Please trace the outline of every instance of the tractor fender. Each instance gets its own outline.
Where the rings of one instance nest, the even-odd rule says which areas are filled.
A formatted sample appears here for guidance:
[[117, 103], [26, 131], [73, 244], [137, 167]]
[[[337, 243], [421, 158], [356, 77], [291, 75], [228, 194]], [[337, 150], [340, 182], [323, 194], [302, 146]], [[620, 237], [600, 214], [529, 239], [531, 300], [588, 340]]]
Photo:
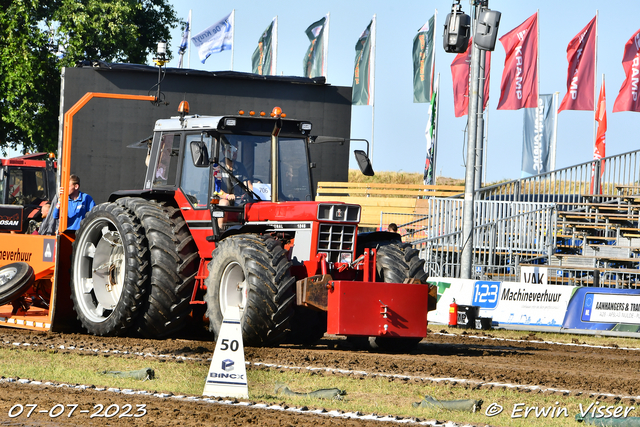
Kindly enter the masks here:
[[254, 224], [248, 224], [244, 225], [238, 225], [230, 227], [221, 234], [220, 241], [231, 236], [241, 234], [263, 234], [267, 230], [267, 226], [262, 224], [258, 225]]
[[164, 190], [153, 189], [151, 190], [122, 190], [111, 193], [109, 197], [108, 201], [112, 203], [121, 198], [128, 197], [139, 197], [148, 200], [166, 201], [170, 201], [174, 200], [175, 190], [168, 189]]

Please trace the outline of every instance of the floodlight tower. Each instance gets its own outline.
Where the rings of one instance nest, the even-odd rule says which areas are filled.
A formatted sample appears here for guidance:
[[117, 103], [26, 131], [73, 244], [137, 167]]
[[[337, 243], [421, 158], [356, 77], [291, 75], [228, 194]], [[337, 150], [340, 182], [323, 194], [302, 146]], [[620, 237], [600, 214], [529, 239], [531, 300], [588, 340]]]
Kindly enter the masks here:
[[[482, 132], [478, 133], [479, 123], [483, 125], [483, 90], [480, 90], [480, 82], [481, 56], [480, 51], [494, 51], [501, 12], [488, 10], [488, 0], [469, 0], [475, 10], [474, 33], [471, 56], [469, 91], [468, 131], [466, 168], [463, 212], [462, 249], [460, 278], [471, 279], [472, 275], [473, 251], [474, 199], [474, 192], [476, 188], [475, 171], [482, 165], [481, 149], [477, 156], [478, 134], [482, 139]], [[459, 53], [465, 52], [467, 47], [470, 33], [470, 17], [461, 11], [460, 0], [454, 0], [451, 13], [447, 15], [443, 37], [445, 51]]]

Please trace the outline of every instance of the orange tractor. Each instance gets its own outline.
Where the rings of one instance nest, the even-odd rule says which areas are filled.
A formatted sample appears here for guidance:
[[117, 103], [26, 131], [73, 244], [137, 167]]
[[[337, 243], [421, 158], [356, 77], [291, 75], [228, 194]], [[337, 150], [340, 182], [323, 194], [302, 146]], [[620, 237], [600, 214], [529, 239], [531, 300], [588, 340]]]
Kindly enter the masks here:
[[[283, 342], [313, 342], [327, 333], [362, 339], [388, 349], [411, 349], [426, 335], [428, 310], [435, 305], [418, 252], [401, 241], [398, 234], [386, 232], [358, 233], [361, 206], [336, 202], [313, 202], [308, 149], [310, 144], [332, 142], [331, 138], [312, 136], [312, 122], [287, 118], [280, 111], [216, 116], [189, 115], [188, 104], [182, 102], [179, 116], [156, 122], [150, 147], [143, 189], [113, 192], [108, 202], [99, 204], [85, 217], [76, 233], [66, 230], [66, 194], [62, 197], [59, 233], [56, 237], [15, 235], [3, 245], [8, 251], [30, 251], [29, 265], [35, 272], [35, 284], [16, 310], [16, 303], [0, 307], [0, 325], [48, 329], [75, 317], [87, 332], [98, 335], [138, 335], [155, 338], [179, 335], [191, 318], [208, 317], [210, 331], [217, 336], [227, 306], [239, 306], [245, 344], [252, 346], [276, 345]], [[67, 183], [73, 114], [94, 97], [125, 98], [114, 94], [88, 94], [66, 114], [60, 180]], [[356, 150], [356, 158], [364, 173], [373, 174], [366, 151]], [[46, 241], [55, 241], [55, 260], [45, 257]], [[47, 308], [37, 307], [33, 301], [39, 298], [47, 300]], [[127, 96], [127, 99], [153, 100], [144, 96]]]

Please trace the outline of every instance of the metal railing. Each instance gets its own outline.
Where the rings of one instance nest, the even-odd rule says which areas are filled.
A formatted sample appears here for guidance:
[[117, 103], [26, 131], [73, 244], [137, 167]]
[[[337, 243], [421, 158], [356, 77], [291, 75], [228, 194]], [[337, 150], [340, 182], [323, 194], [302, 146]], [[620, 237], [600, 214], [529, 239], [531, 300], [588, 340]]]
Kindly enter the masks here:
[[[474, 246], [473, 269], [476, 278], [498, 280], [513, 280], [516, 276], [515, 269], [520, 262], [532, 263], [548, 256], [552, 250], [556, 225], [555, 205], [546, 203], [482, 201], [476, 201], [475, 206], [473, 241]], [[383, 213], [381, 221], [385, 223], [396, 222], [404, 241], [409, 242], [421, 251], [421, 258], [425, 259], [425, 269], [430, 276], [449, 277], [458, 277], [460, 273], [460, 257], [464, 243], [462, 239], [462, 218], [463, 200], [439, 199], [429, 199], [429, 215], [423, 215]]]
[[[625, 288], [640, 285], [640, 270], [625, 268], [611, 268], [549, 265], [556, 248], [557, 212], [584, 208], [579, 205], [587, 202], [614, 201], [628, 190], [635, 194], [640, 193], [640, 149], [618, 155], [591, 161], [543, 174], [502, 183], [483, 188], [476, 192], [474, 206], [474, 245], [472, 275], [477, 280], [519, 281], [521, 267], [530, 266], [546, 269], [547, 284]], [[430, 276], [460, 277], [460, 256], [462, 252], [462, 199], [435, 199], [429, 204], [429, 215], [382, 214], [381, 223], [396, 222], [404, 240], [411, 243], [421, 251], [421, 257], [425, 259], [425, 268]]]
[[618, 186], [640, 185], [640, 149], [621, 154], [587, 162], [542, 174], [501, 183], [486, 187], [476, 191], [475, 200], [513, 200], [537, 202], [555, 202], [559, 204], [563, 202], [583, 202], [586, 196], [592, 199], [599, 195], [603, 197], [618, 196]]

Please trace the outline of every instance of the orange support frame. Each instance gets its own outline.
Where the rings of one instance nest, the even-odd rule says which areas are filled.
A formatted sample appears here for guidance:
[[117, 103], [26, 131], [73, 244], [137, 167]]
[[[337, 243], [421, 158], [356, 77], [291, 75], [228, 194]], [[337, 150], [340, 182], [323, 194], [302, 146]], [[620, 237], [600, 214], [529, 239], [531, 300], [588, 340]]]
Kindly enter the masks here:
[[117, 99], [150, 101], [154, 102], [158, 99], [154, 96], [119, 94], [88, 92], [69, 109], [64, 115], [63, 143], [60, 182], [64, 190], [60, 200], [60, 211], [59, 230], [67, 231], [68, 193], [68, 188], [67, 183], [69, 183], [72, 140], [73, 116], [81, 109], [93, 98], [100, 98]]
[[0, 250], [0, 266], [19, 261], [27, 262], [34, 270], [35, 285], [27, 291], [26, 296], [33, 292], [36, 287], [45, 287], [49, 297], [49, 309], [32, 306], [27, 311], [19, 310], [14, 315], [12, 303], [0, 306], [0, 326], [6, 326], [37, 330], [62, 330], [75, 319], [70, 294], [70, 275], [72, 247], [76, 234], [67, 230], [68, 208], [68, 183], [70, 175], [73, 118], [76, 113], [93, 98], [121, 99], [126, 100], [156, 101], [156, 97], [152, 96], [100, 93], [88, 92], [64, 114], [64, 123], [62, 153], [60, 164], [61, 184], [64, 192], [60, 198], [60, 216], [57, 236], [48, 236], [17, 234], [2, 234], [2, 244]]

